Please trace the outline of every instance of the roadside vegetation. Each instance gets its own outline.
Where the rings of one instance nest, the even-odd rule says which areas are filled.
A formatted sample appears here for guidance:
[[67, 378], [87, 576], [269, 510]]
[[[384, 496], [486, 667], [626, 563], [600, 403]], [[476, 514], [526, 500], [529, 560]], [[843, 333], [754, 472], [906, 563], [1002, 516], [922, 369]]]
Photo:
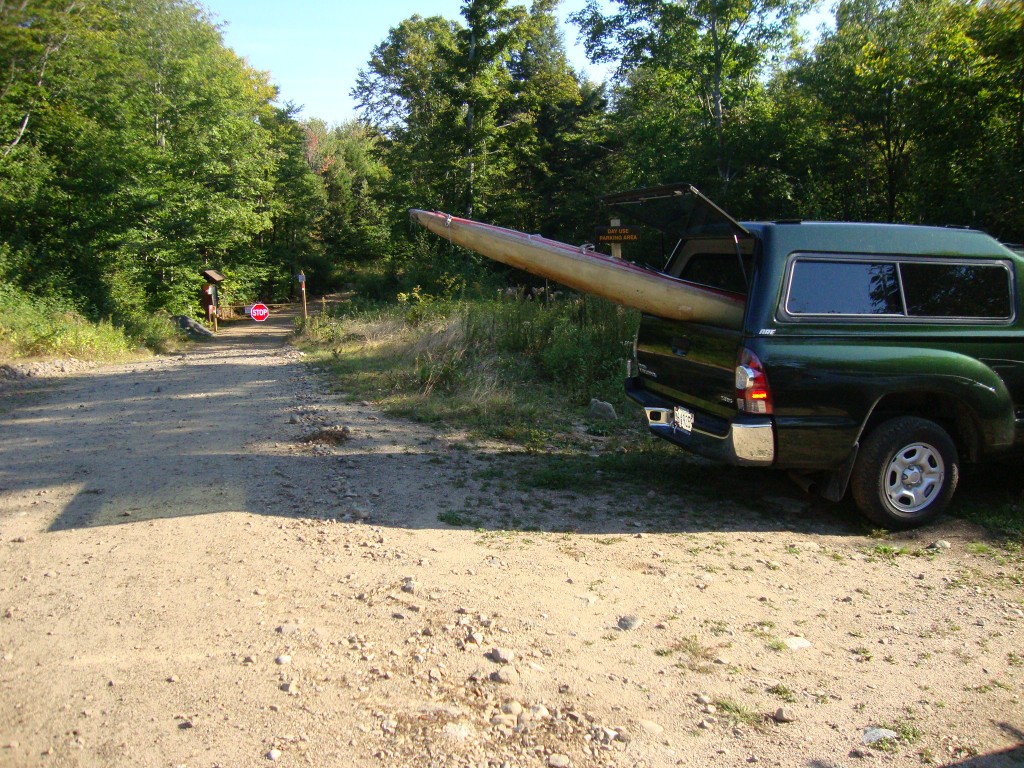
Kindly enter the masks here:
[[56, 299], [32, 296], [0, 283], [0, 360], [42, 357], [73, 357], [78, 359], [112, 361], [151, 351], [166, 353], [178, 349], [185, 341], [165, 315], [141, 315], [116, 322], [108, 320], [90, 321], [73, 307]]
[[[467, 430], [478, 436], [511, 441], [532, 448], [572, 441], [572, 434], [615, 436], [626, 425], [628, 411], [622, 389], [624, 366], [639, 316], [637, 312], [588, 296], [513, 293], [485, 299], [460, 300], [432, 297], [415, 288], [396, 303], [365, 306], [345, 301], [298, 324], [298, 341], [331, 373], [339, 389], [354, 399], [372, 399], [392, 414]], [[586, 407], [595, 396], [614, 404], [621, 418], [614, 421], [587, 420]]]
[[[997, 463], [997, 469], [987, 467], [968, 476], [959, 494], [959, 499], [954, 511], [968, 520], [983, 526], [1003, 539], [999, 544], [998, 552], [1014, 556], [1018, 560], [1024, 559], [1024, 493], [1013, 483], [1008, 482], [1008, 478], [1013, 477], [1014, 457], [1008, 457]], [[1009, 486], [1018, 490], [1010, 490]]]

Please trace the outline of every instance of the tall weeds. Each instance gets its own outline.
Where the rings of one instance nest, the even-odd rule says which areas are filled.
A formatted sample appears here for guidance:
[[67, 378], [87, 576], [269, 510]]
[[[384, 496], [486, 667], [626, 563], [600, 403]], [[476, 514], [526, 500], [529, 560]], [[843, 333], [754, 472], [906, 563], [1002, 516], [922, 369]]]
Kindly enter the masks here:
[[9, 284], [0, 282], [0, 357], [74, 357], [82, 359], [101, 360], [120, 359], [145, 347], [155, 351], [169, 351], [182, 343], [180, 336], [165, 316], [140, 316], [115, 323], [108, 320], [91, 322], [65, 303], [21, 292]]
[[319, 349], [339, 380], [339, 387], [355, 397], [374, 397], [392, 412], [416, 418], [471, 427], [496, 436], [518, 439], [540, 434], [552, 421], [552, 408], [584, 406], [592, 396], [621, 402], [624, 364], [639, 318], [638, 313], [589, 296], [530, 301], [521, 296], [459, 302], [436, 299], [414, 290], [398, 304], [365, 308], [344, 307], [300, 324], [300, 343]]
[[503, 362], [514, 376], [529, 377], [555, 384], [572, 402], [584, 402], [594, 395], [606, 395], [611, 381], [616, 388], [620, 387], [624, 361], [636, 330], [639, 314], [598, 298], [583, 296], [549, 301], [514, 299], [468, 304], [463, 312], [466, 346], [476, 355], [493, 355]]

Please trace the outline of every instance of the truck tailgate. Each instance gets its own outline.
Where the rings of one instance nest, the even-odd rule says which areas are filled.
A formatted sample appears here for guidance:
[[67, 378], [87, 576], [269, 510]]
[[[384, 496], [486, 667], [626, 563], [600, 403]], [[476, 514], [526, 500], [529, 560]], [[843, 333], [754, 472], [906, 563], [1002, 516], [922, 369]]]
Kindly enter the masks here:
[[721, 418], [728, 419], [736, 415], [735, 394], [735, 369], [741, 335], [739, 331], [701, 324], [672, 321], [646, 315], [642, 318], [637, 349], [637, 361], [639, 365], [639, 376], [645, 388], [673, 401]]

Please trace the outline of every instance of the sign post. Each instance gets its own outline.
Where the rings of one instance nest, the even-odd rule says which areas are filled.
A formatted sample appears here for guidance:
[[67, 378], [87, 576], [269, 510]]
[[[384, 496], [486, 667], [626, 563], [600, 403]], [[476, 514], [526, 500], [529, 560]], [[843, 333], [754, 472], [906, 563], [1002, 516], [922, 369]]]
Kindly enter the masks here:
[[303, 314], [304, 320], [308, 320], [307, 300], [306, 289], [306, 279], [304, 273], [301, 269], [296, 278], [300, 285], [303, 305]]
[[[613, 242], [611, 245], [611, 254], [613, 258], [622, 259], [622, 249], [621, 242]], [[615, 218], [610, 220], [610, 228], [615, 229], [620, 227], [621, 223], [620, 219]]]
[[255, 322], [263, 322], [267, 320], [269, 316], [269, 309], [263, 303], [257, 303], [252, 306], [250, 310], [250, 315]]

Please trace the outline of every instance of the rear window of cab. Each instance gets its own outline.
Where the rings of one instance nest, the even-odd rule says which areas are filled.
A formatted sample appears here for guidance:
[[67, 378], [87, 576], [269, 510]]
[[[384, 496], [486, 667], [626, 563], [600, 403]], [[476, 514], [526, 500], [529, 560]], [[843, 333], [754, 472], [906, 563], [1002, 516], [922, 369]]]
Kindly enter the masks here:
[[793, 319], [828, 316], [856, 318], [860, 320], [904, 318], [910, 320], [940, 319], [947, 322], [1007, 322], [1014, 318], [1013, 275], [1010, 263], [1002, 260], [910, 259], [887, 257], [843, 257], [803, 254], [790, 259], [782, 307], [783, 314]]

